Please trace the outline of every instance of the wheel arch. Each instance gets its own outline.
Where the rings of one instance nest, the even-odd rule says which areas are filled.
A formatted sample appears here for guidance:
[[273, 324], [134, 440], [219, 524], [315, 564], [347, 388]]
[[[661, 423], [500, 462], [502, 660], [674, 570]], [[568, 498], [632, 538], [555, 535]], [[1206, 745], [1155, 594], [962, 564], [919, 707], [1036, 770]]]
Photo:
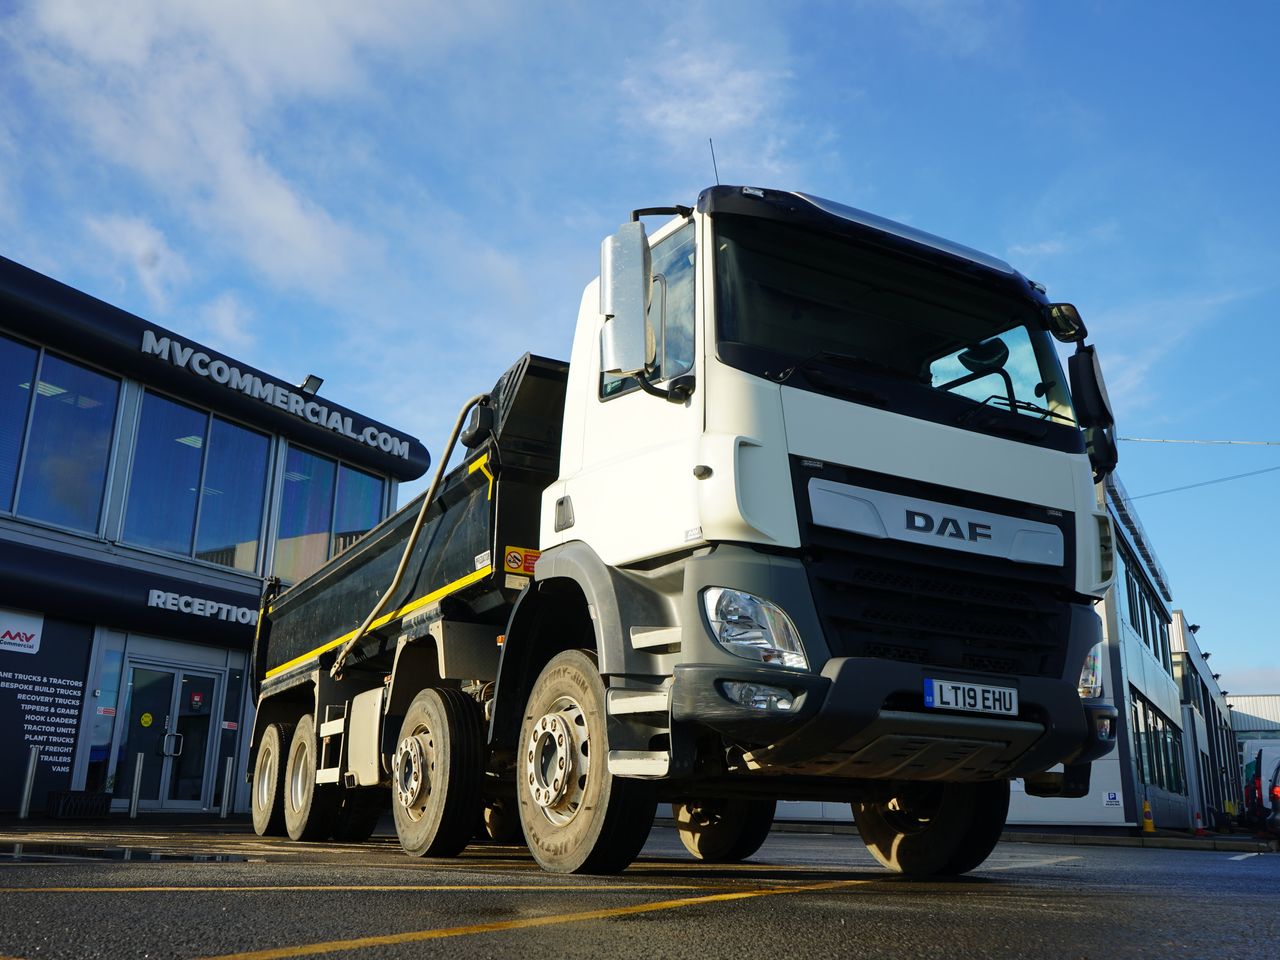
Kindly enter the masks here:
[[536, 566], [535, 583], [520, 596], [509, 619], [499, 667], [489, 739], [494, 745], [509, 746], [515, 743], [528, 694], [543, 666], [556, 654], [566, 649], [583, 648], [594, 650], [601, 675], [650, 675], [654, 673], [653, 655], [633, 648], [630, 642], [632, 627], [668, 627], [678, 624], [678, 590], [673, 594], [637, 575], [606, 565], [588, 544], [576, 540], [544, 551]]

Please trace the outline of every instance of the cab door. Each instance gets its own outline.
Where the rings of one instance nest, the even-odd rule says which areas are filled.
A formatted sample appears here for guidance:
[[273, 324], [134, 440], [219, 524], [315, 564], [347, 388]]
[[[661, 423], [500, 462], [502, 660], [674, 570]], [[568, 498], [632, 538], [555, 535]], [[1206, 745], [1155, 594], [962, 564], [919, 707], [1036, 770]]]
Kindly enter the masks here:
[[648, 315], [652, 368], [648, 382], [662, 393], [677, 377], [695, 376], [693, 394], [676, 403], [645, 391], [637, 380], [602, 374], [599, 317], [589, 355], [574, 352], [592, 365], [593, 382], [585, 386], [580, 469], [564, 483], [561, 495], [570, 497], [574, 526], [561, 537], [587, 541], [606, 564], [619, 565], [673, 552], [701, 539], [694, 472], [703, 422], [703, 400], [697, 388], [700, 318], [697, 276], [696, 222], [690, 219], [660, 232], [652, 246], [653, 285]]

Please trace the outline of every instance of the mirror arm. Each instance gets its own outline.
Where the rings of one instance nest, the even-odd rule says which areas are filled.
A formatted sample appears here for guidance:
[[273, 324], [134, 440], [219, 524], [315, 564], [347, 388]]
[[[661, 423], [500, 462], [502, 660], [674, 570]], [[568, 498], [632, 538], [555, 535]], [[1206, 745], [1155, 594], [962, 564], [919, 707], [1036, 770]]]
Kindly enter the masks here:
[[675, 377], [671, 381], [670, 387], [665, 389], [655, 386], [648, 378], [646, 374], [642, 372], [635, 377], [643, 392], [677, 404], [684, 404], [693, 393], [696, 381], [694, 376], [690, 374]]
[[694, 210], [690, 207], [681, 205], [664, 206], [634, 209], [631, 214], [631, 222], [637, 222], [641, 216], [662, 215], [673, 215], [688, 218]]

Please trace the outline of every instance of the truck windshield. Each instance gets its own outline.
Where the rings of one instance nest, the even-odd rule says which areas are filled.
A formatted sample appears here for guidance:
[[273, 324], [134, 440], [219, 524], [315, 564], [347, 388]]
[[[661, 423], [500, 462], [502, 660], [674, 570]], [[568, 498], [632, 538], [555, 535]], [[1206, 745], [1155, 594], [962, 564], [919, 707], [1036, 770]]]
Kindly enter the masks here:
[[1057, 446], [1079, 443], [1065, 377], [1034, 301], [941, 268], [862, 243], [780, 221], [726, 214], [715, 217], [718, 353], [722, 362], [790, 385], [964, 427]]

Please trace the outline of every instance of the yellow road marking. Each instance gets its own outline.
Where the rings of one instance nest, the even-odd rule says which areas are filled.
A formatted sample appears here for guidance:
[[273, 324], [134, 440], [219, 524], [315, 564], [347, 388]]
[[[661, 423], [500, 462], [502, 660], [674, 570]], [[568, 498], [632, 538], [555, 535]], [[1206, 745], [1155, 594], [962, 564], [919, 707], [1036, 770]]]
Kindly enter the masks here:
[[610, 918], [678, 908], [776, 895], [838, 889], [874, 882], [869, 880], [843, 880], [816, 884], [767, 888], [610, 908], [501, 921], [464, 926], [413, 931], [266, 949], [209, 957], [204, 960], [277, 960], [335, 952], [392, 946], [401, 944], [517, 929], [522, 929]]
[[250, 886], [124, 886], [0, 887], [0, 894], [21, 893], [117, 893], [244, 892], [434, 892], [457, 891], [469, 892], [550, 891], [560, 892], [692, 890], [717, 888], [725, 885], [666, 884], [556, 885], [503, 885], [272, 885]]

